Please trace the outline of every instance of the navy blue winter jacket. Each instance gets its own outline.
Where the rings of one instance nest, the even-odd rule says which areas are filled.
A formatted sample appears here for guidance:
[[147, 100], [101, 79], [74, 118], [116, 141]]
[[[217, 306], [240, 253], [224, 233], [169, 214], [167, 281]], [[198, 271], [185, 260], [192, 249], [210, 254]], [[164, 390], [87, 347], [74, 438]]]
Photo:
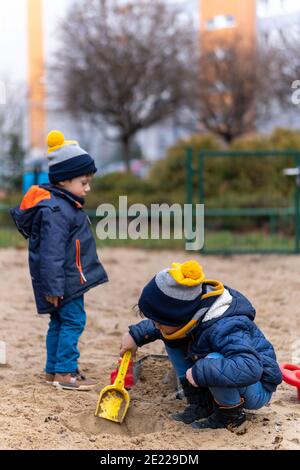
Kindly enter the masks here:
[[[195, 381], [199, 386], [236, 388], [246, 386], [261, 381], [265, 388], [272, 392], [276, 390], [277, 385], [281, 383], [282, 377], [280, 369], [277, 363], [274, 348], [254, 322], [255, 310], [247, 298], [236, 290], [226, 287], [232, 297], [229, 308], [219, 317], [204, 322], [202, 318], [194, 329], [190, 331], [185, 339], [173, 341], [166, 341], [154, 324], [152, 320], [145, 320], [136, 325], [130, 325], [129, 331], [137, 345], [141, 346], [161, 338], [169, 347], [179, 347], [185, 343], [187, 343], [190, 358], [195, 362], [191, 372]], [[223, 358], [211, 359], [205, 358], [211, 352], [217, 352], [223, 355]]]
[[21, 205], [9, 211], [19, 231], [29, 242], [29, 266], [38, 313], [51, 313], [57, 309], [46, 300], [45, 296], [63, 296], [60, 306], [83, 294], [91, 288], [107, 281], [107, 275], [97, 256], [96, 245], [88, 217], [83, 210], [84, 200], [75, 196], [69, 192], [48, 184], [38, 186], [33, 186], [24, 197]]

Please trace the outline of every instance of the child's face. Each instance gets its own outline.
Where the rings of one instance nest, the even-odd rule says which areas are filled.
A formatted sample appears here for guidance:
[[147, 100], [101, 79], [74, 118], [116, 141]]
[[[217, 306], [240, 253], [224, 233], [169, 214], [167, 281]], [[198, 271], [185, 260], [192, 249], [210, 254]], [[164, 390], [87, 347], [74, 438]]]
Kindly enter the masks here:
[[79, 197], [85, 198], [87, 194], [91, 189], [90, 184], [93, 177], [92, 175], [86, 175], [88, 176], [83, 176], [77, 177], [71, 180], [64, 181], [60, 183], [61, 187], [62, 187], [73, 194]]
[[159, 323], [155, 322], [155, 327], [159, 329], [161, 331], [166, 334], [171, 334], [181, 329], [181, 327], [175, 326], [171, 326], [163, 325]]

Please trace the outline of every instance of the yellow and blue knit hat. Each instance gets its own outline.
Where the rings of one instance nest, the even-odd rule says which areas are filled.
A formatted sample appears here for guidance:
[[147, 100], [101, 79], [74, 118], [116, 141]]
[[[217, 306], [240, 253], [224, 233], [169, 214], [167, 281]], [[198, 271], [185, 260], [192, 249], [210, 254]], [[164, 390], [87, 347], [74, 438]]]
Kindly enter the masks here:
[[97, 171], [93, 158], [84, 150], [80, 147], [77, 141], [66, 141], [63, 132], [56, 130], [52, 130], [47, 137], [48, 152], [49, 168], [49, 179], [51, 183], [55, 184], [61, 181], [68, 180], [84, 175], [96, 173]]
[[161, 271], [144, 287], [138, 303], [139, 308], [146, 317], [161, 324], [171, 326], [179, 326], [187, 324], [199, 309], [201, 300], [202, 288], [205, 277], [202, 267], [197, 261], [191, 260], [182, 264], [178, 263], [173, 263], [171, 268], [168, 268]]

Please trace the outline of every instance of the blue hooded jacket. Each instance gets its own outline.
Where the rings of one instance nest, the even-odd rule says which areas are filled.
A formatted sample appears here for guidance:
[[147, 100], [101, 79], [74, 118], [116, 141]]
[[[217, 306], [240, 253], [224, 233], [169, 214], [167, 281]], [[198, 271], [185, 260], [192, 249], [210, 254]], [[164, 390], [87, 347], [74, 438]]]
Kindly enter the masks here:
[[97, 256], [96, 245], [90, 226], [89, 218], [83, 210], [84, 200], [75, 196], [68, 191], [56, 187], [50, 184], [31, 187], [25, 196], [20, 206], [10, 210], [11, 215], [19, 231], [29, 242], [29, 264], [36, 304], [38, 312], [42, 314], [54, 312], [56, 308], [46, 300], [46, 296], [64, 296], [59, 305], [63, 305], [86, 292], [91, 288], [108, 281], [107, 275]]
[[[159, 339], [163, 340], [169, 347], [179, 347], [186, 343], [189, 351], [188, 355], [194, 362], [192, 373], [194, 380], [198, 385], [206, 387], [221, 387], [236, 388], [248, 386], [260, 381], [268, 391], [274, 392], [282, 380], [282, 374], [276, 360], [274, 348], [254, 322], [255, 310], [247, 298], [236, 290], [226, 287], [227, 290], [232, 297], [231, 303], [225, 312], [218, 316], [207, 321], [202, 317], [197, 324], [187, 335], [184, 339], [168, 341], [163, 338], [159, 330], [155, 326], [152, 320], [145, 320], [136, 325], [130, 325], [129, 331], [137, 345], [140, 346]], [[220, 353], [223, 357], [213, 359], [205, 358], [208, 354], [213, 352]]]

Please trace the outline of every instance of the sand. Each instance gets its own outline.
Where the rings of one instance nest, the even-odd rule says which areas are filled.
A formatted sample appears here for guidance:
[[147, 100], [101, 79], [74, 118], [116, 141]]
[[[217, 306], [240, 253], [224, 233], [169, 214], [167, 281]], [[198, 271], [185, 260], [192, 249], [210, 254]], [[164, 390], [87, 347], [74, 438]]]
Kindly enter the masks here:
[[[0, 288], [0, 340], [6, 341], [8, 365], [0, 367], [0, 449], [167, 449], [171, 450], [206, 449], [300, 449], [300, 405], [296, 397], [296, 389], [285, 384], [279, 387], [270, 405], [254, 412], [248, 412], [248, 422], [235, 432], [224, 430], [195, 431], [191, 427], [171, 420], [169, 414], [184, 407], [184, 403], [176, 398], [176, 383], [168, 362], [160, 358], [149, 358], [144, 361], [139, 381], [131, 392], [131, 405], [124, 423], [120, 425], [94, 417], [98, 394], [102, 387], [109, 384], [110, 372], [116, 365], [120, 340], [128, 325], [139, 320], [132, 308], [136, 302], [141, 288], [150, 277], [173, 261], [185, 261], [186, 253], [159, 252], [118, 249], [105, 249], [99, 254], [110, 276], [110, 283], [92, 290], [86, 296], [86, 307], [88, 315], [87, 327], [80, 341], [81, 356], [80, 361], [81, 368], [99, 382], [95, 390], [89, 392], [59, 391], [44, 383], [43, 370], [45, 359], [45, 336], [47, 328], [48, 316], [40, 316], [36, 314], [28, 271], [26, 250], [0, 250], [1, 283]], [[208, 278], [218, 278], [246, 294], [253, 302], [257, 310], [257, 323], [274, 345], [280, 362], [289, 362], [300, 347], [300, 258], [295, 256], [256, 256], [201, 257]], [[164, 354], [163, 342], [156, 342], [139, 350], [139, 358], [149, 353]]]

